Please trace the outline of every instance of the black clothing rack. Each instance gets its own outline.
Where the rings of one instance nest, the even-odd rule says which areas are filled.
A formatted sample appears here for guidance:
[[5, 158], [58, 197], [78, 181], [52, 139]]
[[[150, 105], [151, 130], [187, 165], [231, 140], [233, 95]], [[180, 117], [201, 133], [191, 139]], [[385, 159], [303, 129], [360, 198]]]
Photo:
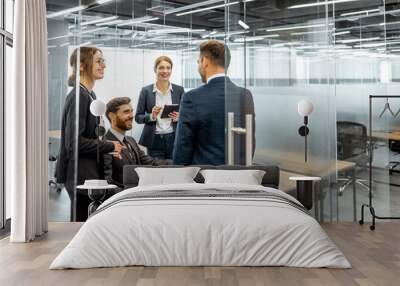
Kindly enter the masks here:
[[369, 136], [370, 140], [369, 149], [370, 154], [369, 155], [369, 203], [367, 204], [363, 204], [361, 208], [361, 218], [359, 222], [360, 225], [364, 224], [364, 210], [365, 208], [369, 208], [372, 218], [372, 225], [370, 225], [370, 230], [375, 230], [375, 220], [378, 219], [400, 219], [400, 217], [385, 217], [376, 215], [375, 210], [373, 206], [372, 195], [372, 158], [373, 144], [370, 142], [373, 140], [372, 133], [372, 103], [373, 99], [377, 98], [381, 99], [383, 98], [387, 99], [392, 98], [400, 98], [400, 95], [370, 95], [369, 98]]

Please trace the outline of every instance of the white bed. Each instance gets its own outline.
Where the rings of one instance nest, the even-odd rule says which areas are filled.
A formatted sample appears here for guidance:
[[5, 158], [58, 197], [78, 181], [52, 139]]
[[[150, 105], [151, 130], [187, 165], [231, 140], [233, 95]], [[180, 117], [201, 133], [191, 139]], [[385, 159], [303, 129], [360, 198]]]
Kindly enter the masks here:
[[[295, 199], [279, 190], [262, 186], [229, 184], [192, 184], [135, 187], [124, 191], [112, 197], [101, 205], [98, 212], [87, 221], [68, 245], [51, 264], [50, 269], [108, 267], [135, 265], [156, 266], [277, 266], [351, 268], [350, 264], [341, 252], [323, 230], [315, 219], [294, 204], [299, 204]], [[175, 190], [182, 192], [197, 192], [202, 193], [229, 192], [248, 191], [249, 197], [239, 196], [205, 196], [197, 197], [176, 195], [171, 197], [143, 197], [121, 200], [132, 195], [171, 191]], [[273, 199], [251, 196], [253, 192], [261, 191]]]

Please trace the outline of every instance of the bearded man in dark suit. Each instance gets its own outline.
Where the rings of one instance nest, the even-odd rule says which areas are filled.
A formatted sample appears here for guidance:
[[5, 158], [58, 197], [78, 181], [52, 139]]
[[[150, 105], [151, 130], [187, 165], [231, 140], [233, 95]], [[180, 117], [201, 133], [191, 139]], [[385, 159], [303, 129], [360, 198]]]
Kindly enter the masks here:
[[134, 116], [130, 98], [126, 97], [118, 97], [111, 100], [107, 103], [106, 116], [111, 123], [111, 127], [104, 136], [104, 139], [109, 140], [117, 141], [121, 143], [123, 147], [119, 157], [116, 157], [111, 154], [104, 154], [104, 177], [110, 184], [114, 184], [123, 189], [123, 169], [124, 165], [155, 165], [166, 164], [167, 162], [162, 160], [158, 160], [145, 154], [145, 152], [139, 148], [139, 146], [133, 137], [125, 135], [126, 131], [131, 130]]

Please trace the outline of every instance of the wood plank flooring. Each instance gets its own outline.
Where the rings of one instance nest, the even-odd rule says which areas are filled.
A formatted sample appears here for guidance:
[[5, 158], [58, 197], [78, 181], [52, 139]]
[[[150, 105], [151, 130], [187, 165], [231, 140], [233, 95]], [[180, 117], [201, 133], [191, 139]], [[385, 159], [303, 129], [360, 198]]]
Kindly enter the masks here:
[[132, 267], [77, 270], [48, 270], [49, 265], [55, 257], [66, 245], [80, 227], [81, 223], [50, 223], [50, 230], [48, 234], [31, 243], [25, 244], [11, 244], [7, 238], [0, 241], [0, 285], [4, 286], [31, 285], [66, 285], [70, 286], [79, 285], [125, 285], [148, 286], [179, 286], [183, 285], [204, 286], [224, 285], [229, 286], [300, 285], [308, 286], [321, 285], [354, 285], [369, 286], [373, 285], [382, 286], [400, 285], [400, 222], [378, 222], [377, 229], [373, 232], [369, 230], [368, 225], [361, 226], [352, 223], [324, 224], [323, 227], [332, 239], [344, 253], [352, 264], [353, 268], [348, 270], [334, 269], [312, 269], [281, 267]]

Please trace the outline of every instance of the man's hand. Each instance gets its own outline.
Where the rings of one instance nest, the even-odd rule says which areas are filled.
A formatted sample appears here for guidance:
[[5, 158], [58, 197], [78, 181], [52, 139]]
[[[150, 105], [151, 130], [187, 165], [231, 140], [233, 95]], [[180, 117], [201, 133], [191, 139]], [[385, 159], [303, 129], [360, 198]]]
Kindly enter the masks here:
[[111, 141], [114, 145], [114, 152], [113, 150], [112, 154], [115, 158], [122, 159], [121, 153], [122, 151], [122, 149], [126, 148], [126, 147], [122, 145], [119, 141]]

